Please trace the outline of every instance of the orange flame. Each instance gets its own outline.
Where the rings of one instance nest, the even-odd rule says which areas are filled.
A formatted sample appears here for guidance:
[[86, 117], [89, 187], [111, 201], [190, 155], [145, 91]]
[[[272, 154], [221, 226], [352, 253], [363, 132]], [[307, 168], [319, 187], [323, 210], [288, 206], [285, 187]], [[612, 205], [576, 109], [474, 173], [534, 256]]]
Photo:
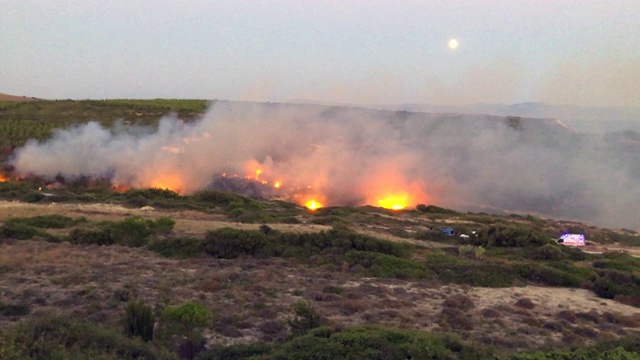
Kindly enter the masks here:
[[408, 202], [406, 195], [395, 195], [377, 200], [378, 206], [383, 208], [395, 210], [399, 210], [403, 209], [407, 206]]
[[117, 192], [124, 192], [130, 189], [131, 189], [131, 187], [125, 184], [114, 184], [113, 186], [112, 184], [112, 189]]
[[317, 201], [312, 199], [313, 200], [310, 200], [305, 203], [305, 207], [309, 208], [308, 209], [313, 211], [319, 208], [323, 207], [323, 205]]
[[165, 175], [167, 176], [161, 176], [154, 179], [150, 182], [149, 188], [153, 188], [165, 190], [170, 190], [180, 194], [182, 186], [182, 180], [177, 176]]

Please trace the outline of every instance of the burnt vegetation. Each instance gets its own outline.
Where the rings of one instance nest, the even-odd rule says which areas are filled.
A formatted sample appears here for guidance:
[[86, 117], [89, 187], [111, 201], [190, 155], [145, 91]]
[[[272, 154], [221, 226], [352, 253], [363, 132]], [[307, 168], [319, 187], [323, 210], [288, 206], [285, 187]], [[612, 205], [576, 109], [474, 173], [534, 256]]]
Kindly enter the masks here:
[[[531, 286], [560, 287], [596, 293], [598, 300], [640, 307], [640, 259], [621, 252], [588, 253], [557, 244], [554, 239], [564, 231], [585, 233], [589, 240], [602, 244], [640, 245], [640, 234], [631, 230], [610, 230], [577, 223], [516, 214], [508, 216], [460, 212], [422, 203], [414, 209], [392, 211], [368, 206], [321, 208], [314, 212], [287, 202], [258, 199], [210, 189], [187, 196], [160, 189], [115, 190], [108, 182], [94, 179], [57, 180], [65, 186], [48, 188], [45, 180], [35, 178], [0, 182], [0, 199], [23, 204], [52, 205], [104, 204], [125, 209], [115, 218], [97, 210], [80, 215], [52, 213], [29, 216], [9, 214], [0, 221], [0, 243], [2, 253], [16, 256], [0, 256], [0, 323], [0, 359], [309, 359], [313, 358], [404, 359], [525, 359], [636, 358], [639, 353], [640, 315], [608, 310], [559, 308], [545, 315], [541, 300], [521, 297], [487, 305], [471, 291], [475, 287], [501, 288]], [[29, 138], [45, 139], [61, 118], [92, 118], [107, 121], [117, 114], [125, 120], [151, 124], [160, 112], [175, 111], [182, 117], [195, 117], [204, 110], [204, 102], [154, 100], [150, 101], [115, 100], [106, 101], [0, 104], [0, 116], [9, 119], [0, 137], [9, 148]], [[200, 215], [212, 226], [198, 232], [189, 226]], [[45, 286], [55, 287], [56, 293], [41, 290]], [[213, 219], [224, 222], [224, 226], [213, 226]]]

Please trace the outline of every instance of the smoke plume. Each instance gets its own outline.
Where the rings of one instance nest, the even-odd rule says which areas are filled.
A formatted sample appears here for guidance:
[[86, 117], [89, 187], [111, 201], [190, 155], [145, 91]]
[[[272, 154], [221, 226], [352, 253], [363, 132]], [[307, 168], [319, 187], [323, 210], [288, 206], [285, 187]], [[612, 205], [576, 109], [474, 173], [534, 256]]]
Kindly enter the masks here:
[[172, 116], [163, 117], [156, 128], [118, 127], [109, 130], [94, 122], [56, 132], [50, 140], [43, 142], [31, 141], [16, 151], [12, 162], [18, 174], [72, 178], [82, 176], [107, 178], [115, 185], [168, 188], [186, 194], [212, 187], [217, 177], [229, 176], [249, 177], [280, 188], [279, 197], [300, 203], [312, 198], [326, 205], [384, 205], [387, 199], [399, 199], [408, 206], [424, 203], [463, 209], [519, 211], [582, 220], [605, 226], [639, 228], [640, 193], [636, 181], [640, 173], [640, 136], [633, 132], [599, 135], [575, 134], [551, 120], [477, 115], [416, 113], [307, 105], [247, 103], [217, 101], [201, 119], [184, 122]]

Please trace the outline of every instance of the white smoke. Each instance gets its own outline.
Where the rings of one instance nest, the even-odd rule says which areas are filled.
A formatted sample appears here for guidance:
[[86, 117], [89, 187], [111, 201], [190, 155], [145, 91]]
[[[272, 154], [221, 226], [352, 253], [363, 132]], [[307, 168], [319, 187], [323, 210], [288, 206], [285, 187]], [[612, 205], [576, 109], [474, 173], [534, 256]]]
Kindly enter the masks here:
[[250, 174], [258, 169], [271, 181], [280, 181], [289, 189], [310, 189], [330, 205], [376, 205], [380, 198], [404, 193], [409, 194], [409, 204], [430, 203], [467, 210], [476, 205], [586, 220], [600, 225], [639, 228], [640, 194], [635, 180], [640, 174], [640, 159], [637, 140], [622, 138], [571, 133], [550, 120], [495, 117], [476, 115], [431, 114], [301, 105], [219, 102], [212, 106], [202, 119], [185, 123], [172, 116], [163, 117], [157, 128], [127, 128], [122, 126], [112, 130], [93, 123], [58, 131], [46, 142], [31, 141], [15, 152], [13, 163], [18, 174], [70, 178], [84, 176], [107, 178], [115, 184], [125, 184], [136, 187], [160, 186], [169, 183], [185, 194], [208, 187], [215, 176], [224, 173]]

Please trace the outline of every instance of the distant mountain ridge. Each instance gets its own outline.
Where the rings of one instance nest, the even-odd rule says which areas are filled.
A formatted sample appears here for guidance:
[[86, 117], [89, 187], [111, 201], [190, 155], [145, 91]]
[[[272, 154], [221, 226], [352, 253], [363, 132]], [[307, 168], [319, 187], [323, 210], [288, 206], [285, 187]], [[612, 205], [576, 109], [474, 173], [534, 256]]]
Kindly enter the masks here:
[[548, 104], [543, 102], [523, 102], [525, 103], [507, 104], [489, 104], [483, 103], [460, 106], [445, 106], [422, 104], [379, 105], [379, 108], [423, 112], [446, 112], [469, 113], [480, 113], [489, 115], [510, 116], [520, 116], [550, 118], [555, 118], [565, 120], [572, 120], [589, 121], [598, 120], [605, 121], [609, 120], [626, 121], [640, 121], [640, 107], [600, 107], [588, 106]]
[[612, 132], [628, 130], [640, 132], [640, 107], [629, 107], [607, 106], [600, 107], [592, 106], [566, 105], [549, 104], [542, 102], [527, 102], [512, 104], [499, 104], [481, 103], [466, 105], [441, 105], [412, 103], [398, 104], [380, 104], [368, 105], [311, 101], [296, 99], [289, 103], [369, 108], [399, 111], [451, 114], [471, 114], [501, 116], [516, 116], [532, 118], [555, 119], [580, 132]]

